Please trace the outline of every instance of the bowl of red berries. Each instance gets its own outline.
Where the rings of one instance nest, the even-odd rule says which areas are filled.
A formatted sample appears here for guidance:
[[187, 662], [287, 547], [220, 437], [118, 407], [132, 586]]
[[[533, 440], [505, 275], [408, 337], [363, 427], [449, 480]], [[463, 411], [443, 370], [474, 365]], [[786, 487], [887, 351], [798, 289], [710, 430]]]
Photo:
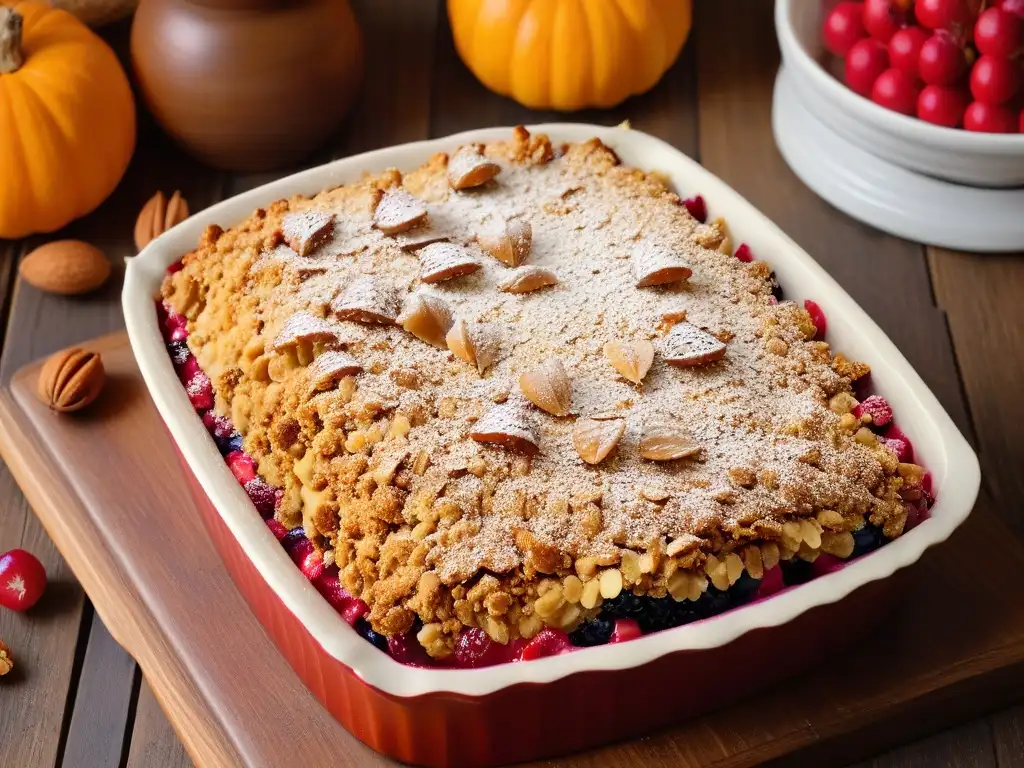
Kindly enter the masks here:
[[823, 124], [848, 141], [882, 159], [915, 172], [961, 184], [999, 188], [1024, 186], [1024, 0], [777, 0], [776, 25], [784, 62], [801, 101]]

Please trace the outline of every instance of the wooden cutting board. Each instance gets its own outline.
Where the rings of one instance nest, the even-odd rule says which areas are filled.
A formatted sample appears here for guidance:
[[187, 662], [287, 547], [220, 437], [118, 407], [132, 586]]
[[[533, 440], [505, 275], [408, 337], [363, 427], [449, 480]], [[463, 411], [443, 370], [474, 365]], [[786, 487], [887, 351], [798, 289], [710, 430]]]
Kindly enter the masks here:
[[[323, 710], [280, 656], [243, 601], [217, 557], [187, 491], [169, 439], [145, 390], [123, 333], [81, 345], [102, 353], [109, 379], [101, 399], [85, 412], [69, 417], [51, 413], [33, 396], [39, 364], [22, 369], [0, 393], [0, 452], [46, 528], [75, 572], [113, 636], [136, 658], [186, 748], [199, 766], [384, 766], [393, 764], [356, 741]], [[778, 690], [638, 741], [544, 764], [569, 768], [625, 766], [700, 768], [741, 768], [779, 759], [787, 765], [843, 765], [960, 720], [1010, 703], [1024, 691], [1024, 546], [987, 507], [984, 496], [969, 521], [949, 543], [930, 552], [908, 575], [905, 608], [859, 650]]]

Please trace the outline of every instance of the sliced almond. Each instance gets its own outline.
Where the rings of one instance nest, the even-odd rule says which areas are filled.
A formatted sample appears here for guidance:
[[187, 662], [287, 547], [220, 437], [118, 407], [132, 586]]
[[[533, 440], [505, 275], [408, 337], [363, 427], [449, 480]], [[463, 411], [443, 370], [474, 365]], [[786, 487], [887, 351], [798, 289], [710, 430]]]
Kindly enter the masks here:
[[332, 237], [334, 229], [334, 217], [326, 212], [315, 210], [303, 211], [305, 212], [290, 213], [283, 217], [281, 231], [285, 243], [300, 256], [308, 256], [318, 249]]
[[571, 383], [560, 360], [552, 357], [536, 368], [523, 373], [519, 378], [520, 387], [524, 395], [539, 408], [556, 416], [566, 416], [571, 410]]
[[643, 458], [654, 461], [667, 461], [696, 456], [700, 452], [701, 448], [692, 435], [678, 424], [667, 418], [653, 419], [644, 425], [639, 446], [639, 453]]
[[532, 245], [532, 225], [526, 220], [516, 218], [502, 222], [497, 229], [480, 234], [477, 238], [478, 243], [484, 251], [507, 266], [512, 267], [519, 267], [529, 255]]
[[582, 418], [577, 421], [572, 432], [572, 442], [581, 459], [590, 464], [595, 465], [604, 460], [614, 448], [624, 433], [626, 424], [623, 419], [605, 420]]
[[477, 442], [487, 443], [514, 450], [530, 455], [536, 454], [538, 450], [538, 442], [533, 432], [529, 414], [524, 408], [516, 404], [507, 403], [495, 406], [485, 413], [473, 426], [470, 437]]
[[399, 233], [394, 236], [395, 244], [404, 251], [413, 252], [433, 243], [449, 241], [452, 234], [444, 230], [435, 229], [430, 227], [421, 227], [409, 232]]
[[331, 309], [339, 319], [369, 324], [395, 324], [400, 311], [401, 300], [399, 291], [391, 285], [372, 276], [362, 276], [353, 281], [331, 304]]
[[450, 159], [448, 163], [447, 173], [450, 186], [457, 191], [479, 186], [493, 179], [501, 170], [500, 166], [486, 158], [478, 145], [468, 145], [460, 148]]
[[336, 351], [326, 351], [315, 358], [308, 370], [310, 383], [314, 390], [329, 390], [343, 378], [360, 373], [363, 369], [362, 364], [350, 355], [344, 352]]
[[470, 323], [461, 318], [454, 322], [446, 336], [447, 346], [456, 357], [476, 367], [481, 376], [496, 361], [500, 353], [500, 334], [497, 328], [490, 324]]
[[666, 362], [679, 366], [697, 366], [722, 359], [726, 352], [726, 345], [716, 337], [687, 322], [682, 322], [675, 325], [666, 337], [662, 345], [662, 354]]
[[533, 265], [517, 267], [508, 278], [498, 285], [499, 289], [505, 292], [516, 294], [528, 293], [542, 288], [554, 285], [558, 282], [556, 275], [551, 270]]
[[605, 344], [603, 350], [606, 357], [618, 373], [628, 380], [637, 384], [641, 383], [652, 365], [654, 356], [654, 346], [646, 340], [622, 341], [614, 340]]
[[438, 242], [427, 245], [418, 251], [421, 268], [420, 279], [425, 283], [432, 284], [463, 276], [476, 271], [481, 266], [472, 250], [464, 246], [447, 242]]
[[631, 253], [633, 275], [636, 280], [635, 284], [638, 288], [654, 286], [678, 282], [689, 278], [693, 270], [684, 262], [663, 246], [648, 242], [637, 245]]
[[421, 340], [441, 349], [447, 349], [446, 335], [453, 324], [452, 313], [447, 303], [437, 296], [419, 293], [413, 293], [407, 297], [401, 314], [397, 319], [398, 324]]
[[319, 342], [332, 342], [338, 339], [336, 330], [325, 320], [314, 315], [307, 311], [298, 311], [287, 320], [270, 346], [270, 350], [277, 351], [297, 344], [301, 341]]
[[387, 235], [392, 235], [409, 230], [425, 221], [428, 213], [424, 202], [401, 188], [393, 188], [385, 192], [374, 211], [374, 226], [383, 233]]

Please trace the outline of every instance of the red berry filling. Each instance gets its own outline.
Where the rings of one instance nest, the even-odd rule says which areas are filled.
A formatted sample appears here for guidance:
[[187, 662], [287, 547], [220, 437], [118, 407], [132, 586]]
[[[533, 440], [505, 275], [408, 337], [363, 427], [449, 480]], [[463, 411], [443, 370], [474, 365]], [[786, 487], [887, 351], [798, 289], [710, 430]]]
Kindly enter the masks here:
[[749, 263], [754, 261], [754, 255], [749, 245], [745, 243], [741, 243], [735, 252], [735, 256], [740, 262]]
[[892, 422], [893, 415], [892, 410], [889, 404], [883, 397], [876, 395], [871, 395], [855, 407], [852, 414], [859, 419], [866, 415], [870, 417], [872, 426], [882, 427], [887, 425]]
[[804, 303], [804, 308], [809, 314], [817, 330], [815, 337], [817, 339], [823, 339], [827, 330], [827, 323], [825, 315], [820, 306], [814, 301], [807, 299]]
[[683, 200], [683, 204], [692, 217], [701, 223], [706, 223], [708, 214], [706, 204], [704, 198], [697, 194], [696, 196]]

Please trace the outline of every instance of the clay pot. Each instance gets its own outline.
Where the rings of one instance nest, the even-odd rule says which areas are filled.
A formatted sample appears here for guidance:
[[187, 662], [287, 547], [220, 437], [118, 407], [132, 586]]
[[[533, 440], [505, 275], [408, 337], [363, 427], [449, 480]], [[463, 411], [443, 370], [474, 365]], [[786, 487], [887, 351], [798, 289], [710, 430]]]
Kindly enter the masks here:
[[294, 164], [324, 142], [336, 130], [347, 113], [363, 76], [363, 52], [360, 32], [347, 0], [143, 0], [133, 20], [131, 53], [141, 93], [157, 121], [191, 153], [208, 164], [228, 170], [263, 171]]

